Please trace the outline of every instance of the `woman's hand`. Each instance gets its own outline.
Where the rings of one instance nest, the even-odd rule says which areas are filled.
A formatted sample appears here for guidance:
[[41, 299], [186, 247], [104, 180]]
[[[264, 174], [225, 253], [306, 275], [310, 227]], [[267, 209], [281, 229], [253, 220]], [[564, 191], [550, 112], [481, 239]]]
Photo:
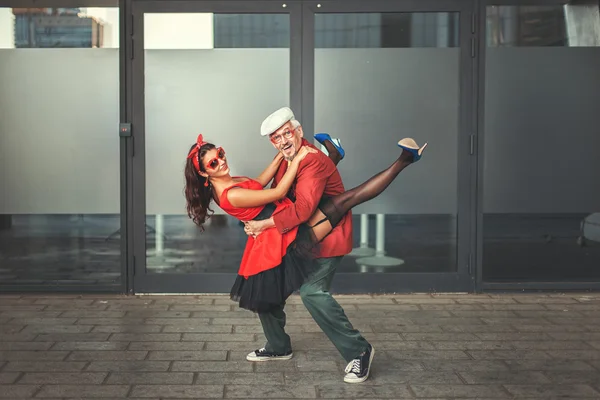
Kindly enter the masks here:
[[294, 157], [293, 161], [298, 163], [304, 159], [309, 153], [316, 153], [318, 150], [311, 148], [307, 146], [302, 146], [295, 157]]

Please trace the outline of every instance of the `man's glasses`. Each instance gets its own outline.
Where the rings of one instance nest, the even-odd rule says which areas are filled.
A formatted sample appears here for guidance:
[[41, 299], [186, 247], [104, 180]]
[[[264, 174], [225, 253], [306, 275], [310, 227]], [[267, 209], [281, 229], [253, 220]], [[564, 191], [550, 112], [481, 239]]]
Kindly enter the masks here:
[[213, 170], [217, 169], [219, 165], [219, 159], [224, 161], [225, 157], [225, 152], [223, 148], [219, 147], [218, 149], [217, 147], [217, 157], [214, 158], [210, 160], [206, 163], [207, 168], [209, 168]]
[[273, 135], [269, 137], [272, 143], [277, 144], [281, 143], [284, 137], [286, 139], [291, 139], [293, 136], [296, 129], [291, 129], [293, 130], [287, 130], [281, 134]]

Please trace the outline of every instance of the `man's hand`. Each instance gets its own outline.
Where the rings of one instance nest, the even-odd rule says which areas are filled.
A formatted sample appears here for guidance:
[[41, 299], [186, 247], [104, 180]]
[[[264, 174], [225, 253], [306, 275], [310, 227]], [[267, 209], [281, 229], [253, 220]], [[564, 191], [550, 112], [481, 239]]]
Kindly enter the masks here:
[[272, 219], [266, 219], [268, 220], [255, 221], [251, 221], [245, 222], [244, 230], [246, 234], [253, 237], [257, 236], [265, 230], [275, 225], [273, 221], [272, 223]]

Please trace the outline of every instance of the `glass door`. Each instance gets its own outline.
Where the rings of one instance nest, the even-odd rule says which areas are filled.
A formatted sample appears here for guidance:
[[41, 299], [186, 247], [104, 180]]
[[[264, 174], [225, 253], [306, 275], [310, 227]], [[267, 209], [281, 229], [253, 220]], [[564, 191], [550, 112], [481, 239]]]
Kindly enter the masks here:
[[299, 32], [300, 6], [269, 2], [133, 2], [133, 115], [134, 149], [133, 159], [134, 211], [134, 291], [139, 292], [187, 293], [210, 292], [229, 292], [239, 266], [247, 237], [238, 221], [224, 214], [214, 201], [210, 207], [214, 212], [202, 231], [187, 215], [184, 193], [184, 168], [187, 155], [198, 134], [202, 133], [206, 140], [225, 148], [233, 174], [257, 176], [276, 154], [270, 143], [260, 136], [260, 125], [265, 116], [286, 104], [299, 109], [299, 91], [292, 86], [300, 82], [300, 51]]
[[335, 290], [343, 292], [414, 291], [465, 291], [473, 288], [472, 269], [472, 237], [474, 173], [473, 85], [475, 21], [471, 2], [451, 1], [386, 2], [373, 1], [365, 2], [305, 2], [303, 12], [303, 75], [304, 133], [325, 132], [340, 139], [346, 157], [337, 165], [347, 189], [358, 185], [393, 162], [401, 154], [396, 142], [405, 137], [412, 137], [421, 145], [428, 141], [429, 146], [422, 160], [403, 171], [382, 195], [352, 210], [355, 250], [343, 260], [334, 283]]

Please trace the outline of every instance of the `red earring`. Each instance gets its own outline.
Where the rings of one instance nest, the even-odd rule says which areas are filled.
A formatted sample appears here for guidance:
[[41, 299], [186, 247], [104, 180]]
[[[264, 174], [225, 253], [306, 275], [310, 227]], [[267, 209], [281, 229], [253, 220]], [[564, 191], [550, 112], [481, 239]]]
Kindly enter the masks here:
[[209, 186], [208, 178], [205, 182], [204, 186], [207, 187]]

